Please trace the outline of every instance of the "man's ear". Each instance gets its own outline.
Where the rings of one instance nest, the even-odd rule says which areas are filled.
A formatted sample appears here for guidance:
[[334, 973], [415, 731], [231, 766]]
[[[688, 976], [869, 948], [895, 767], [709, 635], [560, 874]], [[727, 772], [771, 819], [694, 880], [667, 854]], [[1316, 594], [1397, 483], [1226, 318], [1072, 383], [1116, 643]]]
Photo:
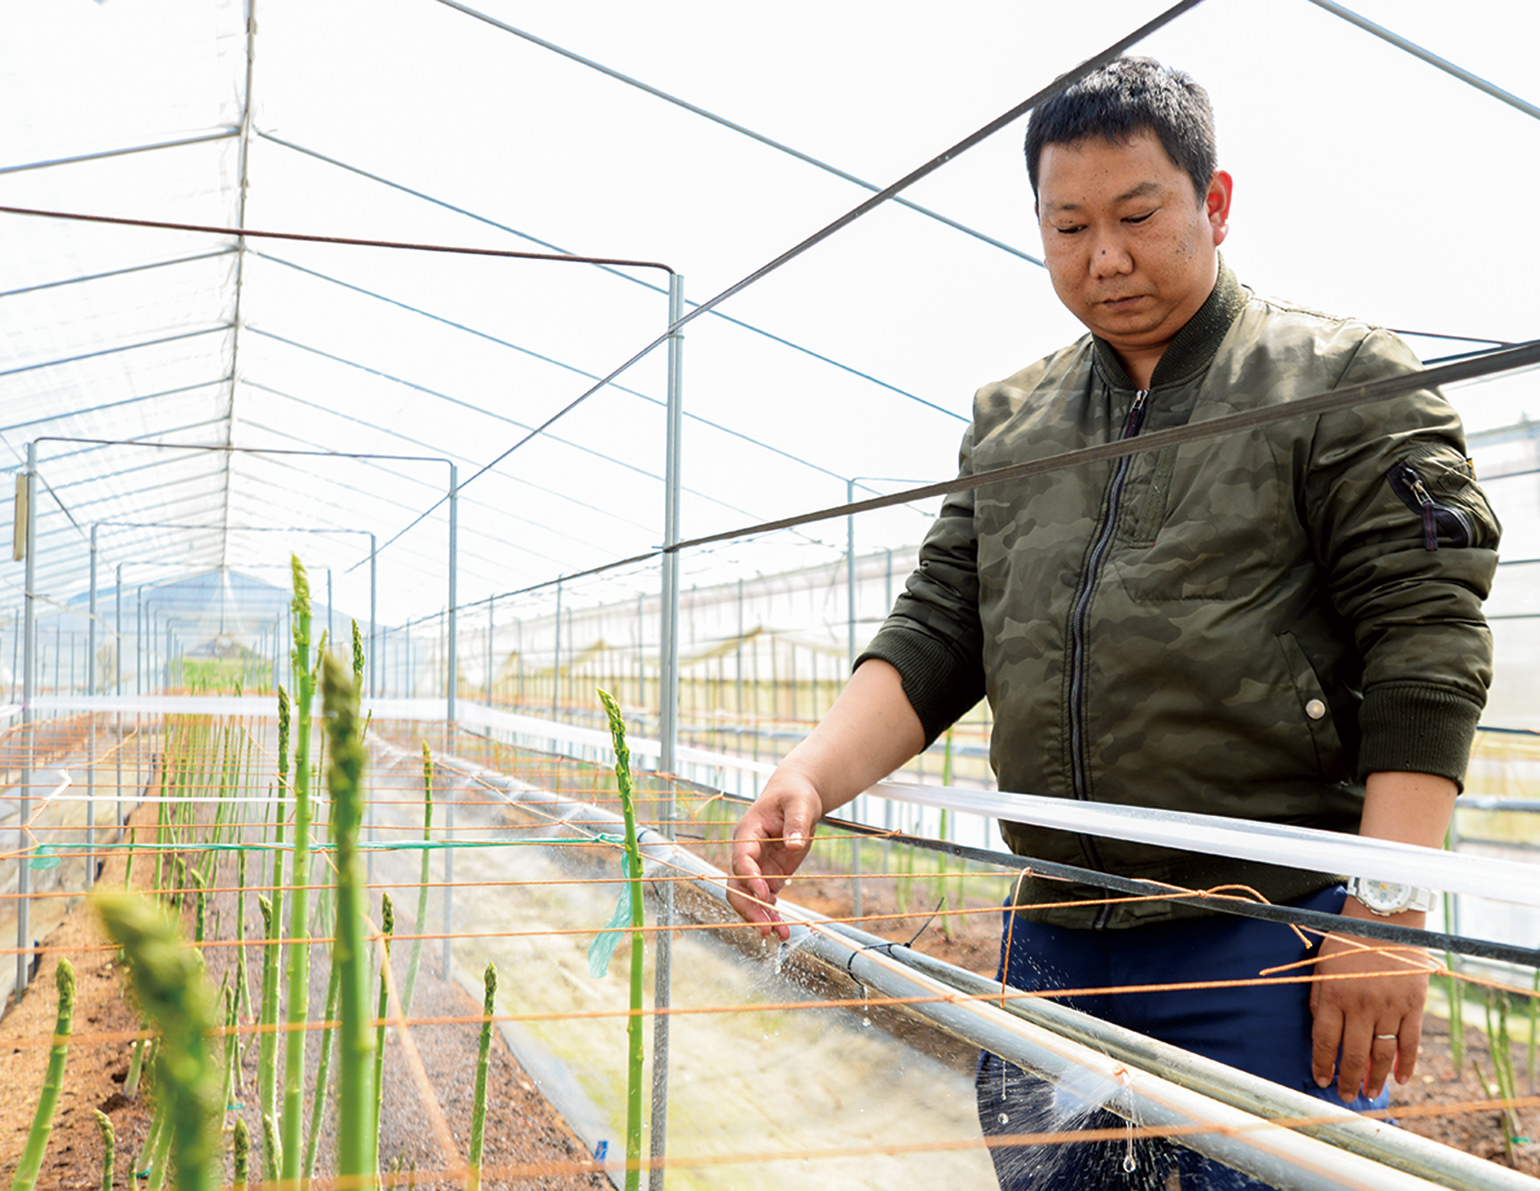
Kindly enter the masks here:
[[1216, 248], [1222, 244], [1228, 233], [1228, 219], [1233, 193], [1233, 179], [1227, 171], [1217, 170], [1212, 175], [1205, 198], [1205, 211], [1212, 230], [1213, 242]]

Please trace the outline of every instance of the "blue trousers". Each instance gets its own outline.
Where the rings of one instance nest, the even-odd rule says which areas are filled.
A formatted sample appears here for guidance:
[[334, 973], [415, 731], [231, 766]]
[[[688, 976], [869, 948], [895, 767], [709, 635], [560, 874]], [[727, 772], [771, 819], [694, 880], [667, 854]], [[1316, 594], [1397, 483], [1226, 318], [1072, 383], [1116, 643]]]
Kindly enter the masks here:
[[[1115, 931], [1074, 930], [1020, 921], [1002, 935], [1001, 979], [1013, 988], [1029, 991], [1255, 979], [1261, 971], [1315, 954], [1287, 925], [1225, 914]], [[1311, 1075], [1311, 1017], [1307, 982], [1165, 992], [1109, 994], [1060, 998], [1060, 1003], [1340, 1106], [1335, 1086], [1319, 1090]], [[1236, 1191], [1266, 1186], [1175, 1144], [1156, 1139], [993, 1148], [991, 1152], [1002, 1191], [1165, 1188], [1172, 1169], [1180, 1170], [1181, 1187]], [[980, 1122], [986, 1136], [1124, 1127], [1124, 1119], [1100, 1107], [1119, 1092], [1117, 1087], [1071, 1086], [1046, 1082], [986, 1052], [981, 1057], [976, 1086]], [[1300, 908], [1340, 913], [1346, 890], [1337, 885], [1295, 903]], [[1388, 1086], [1373, 1103], [1363, 1096], [1347, 1106], [1359, 1111], [1388, 1104]]]

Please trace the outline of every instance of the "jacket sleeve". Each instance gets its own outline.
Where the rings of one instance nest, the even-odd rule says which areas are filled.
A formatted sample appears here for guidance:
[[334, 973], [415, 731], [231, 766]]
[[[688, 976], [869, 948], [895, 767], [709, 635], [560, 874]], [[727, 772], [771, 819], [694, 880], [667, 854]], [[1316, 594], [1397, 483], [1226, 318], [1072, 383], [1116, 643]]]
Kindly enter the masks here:
[[[1349, 627], [1363, 664], [1358, 777], [1393, 769], [1434, 774], [1462, 783], [1470, 748], [1491, 680], [1492, 641], [1480, 608], [1494, 576], [1500, 527], [1471, 470], [1458, 417], [1436, 391], [1419, 389], [1403, 396], [1353, 407], [1319, 418], [1311, 445], [1304, 514], [1310, 523], [1319, 565], [1329, 584], [1333, 606]], [[1421, 370], [1410, 348], [1388, 332], [1376, 329], [1366, 336], [1336, 384], [1338, 389]]]
[[[973, 517], [974, 494], [972, 489], [948, 495], [922, 545], [917, 566], [889, 616], [855, 664], [877, 657], [890, 663], [900, 672], [904, 691], [924, 727], [927, 747], [985, 694], [976, 541]], [[971, 425], [961, 445], [959, 475], [971, 475], [972, 429]]]

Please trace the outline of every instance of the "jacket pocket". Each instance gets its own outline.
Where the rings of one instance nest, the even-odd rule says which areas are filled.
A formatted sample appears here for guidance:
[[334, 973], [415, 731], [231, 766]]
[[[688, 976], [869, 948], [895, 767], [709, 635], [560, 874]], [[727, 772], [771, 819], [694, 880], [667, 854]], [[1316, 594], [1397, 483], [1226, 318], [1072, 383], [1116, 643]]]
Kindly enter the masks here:
[[1348, 757], [1334, 718], [1332, 707], [1315, 667], [1302, 646], [1292, 633], [1282, 632], [1277, 637], [1297, 700], [1293, 714], [1296, 726], [1302, 721], [1310, 736], [1319, 775], [1328, 782], [1338, 782], [1350, 777], [1354, 762]]
[[1484, 527], [1495, 522], [1483, 494], [1473, 480], [1468, 463], [1455, 466], [1429, 455], [1396, 461], [1385, 475], [1391, 488], [1407, 509], [1417, 517], [1425, 550], [1435, 551], [1444, 546], [1462, 548], [1482, 545], [1488, 539]]

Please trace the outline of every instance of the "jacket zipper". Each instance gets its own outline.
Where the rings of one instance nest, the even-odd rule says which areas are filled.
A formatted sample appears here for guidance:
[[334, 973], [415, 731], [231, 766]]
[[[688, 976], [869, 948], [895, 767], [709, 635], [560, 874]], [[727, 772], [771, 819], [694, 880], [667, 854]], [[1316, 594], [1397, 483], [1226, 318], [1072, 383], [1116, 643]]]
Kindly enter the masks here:
[[1472, 526], [1464, 511], [1450, 504], [1440, 504], [1431, 496], [1420, 475], [1410, 464], [1401, 462], [1390, 471], [1391, 485], [1407, 506], [1421, 516], [1425, 549], [1436, 552], [1440, 547], [1438, 534], [1440, 521], [1445, 522], [1445, 528], [1457, 546], [1470, 546], [1474, 539]]
[[[1107, 490], [1105, 516], [1092, 547], [1072, 609], [1070, 627], [1070, 696], [1069, 701], [1072, 789], [1075, 799], [1084, 801], [1090, 799], [1088, 758], [1086, 754], [1084, 690], [1087, 661], [1087, 627], [1092, 597], [1116, 527], [1122, 492], [1133, 457], [1125, 454], [1117, 463]], [[1137, 436], [1142, 427], [1149, 390], [1137, 390], [1120, 439], [1126, 440]], [[1094, 867], [1103, 867], [1095, 837], [1082, 835], [1080, 839]], [[1104, 927], [1111, 908], [1104, 905], [1098, 912], [1094, 928]]]

